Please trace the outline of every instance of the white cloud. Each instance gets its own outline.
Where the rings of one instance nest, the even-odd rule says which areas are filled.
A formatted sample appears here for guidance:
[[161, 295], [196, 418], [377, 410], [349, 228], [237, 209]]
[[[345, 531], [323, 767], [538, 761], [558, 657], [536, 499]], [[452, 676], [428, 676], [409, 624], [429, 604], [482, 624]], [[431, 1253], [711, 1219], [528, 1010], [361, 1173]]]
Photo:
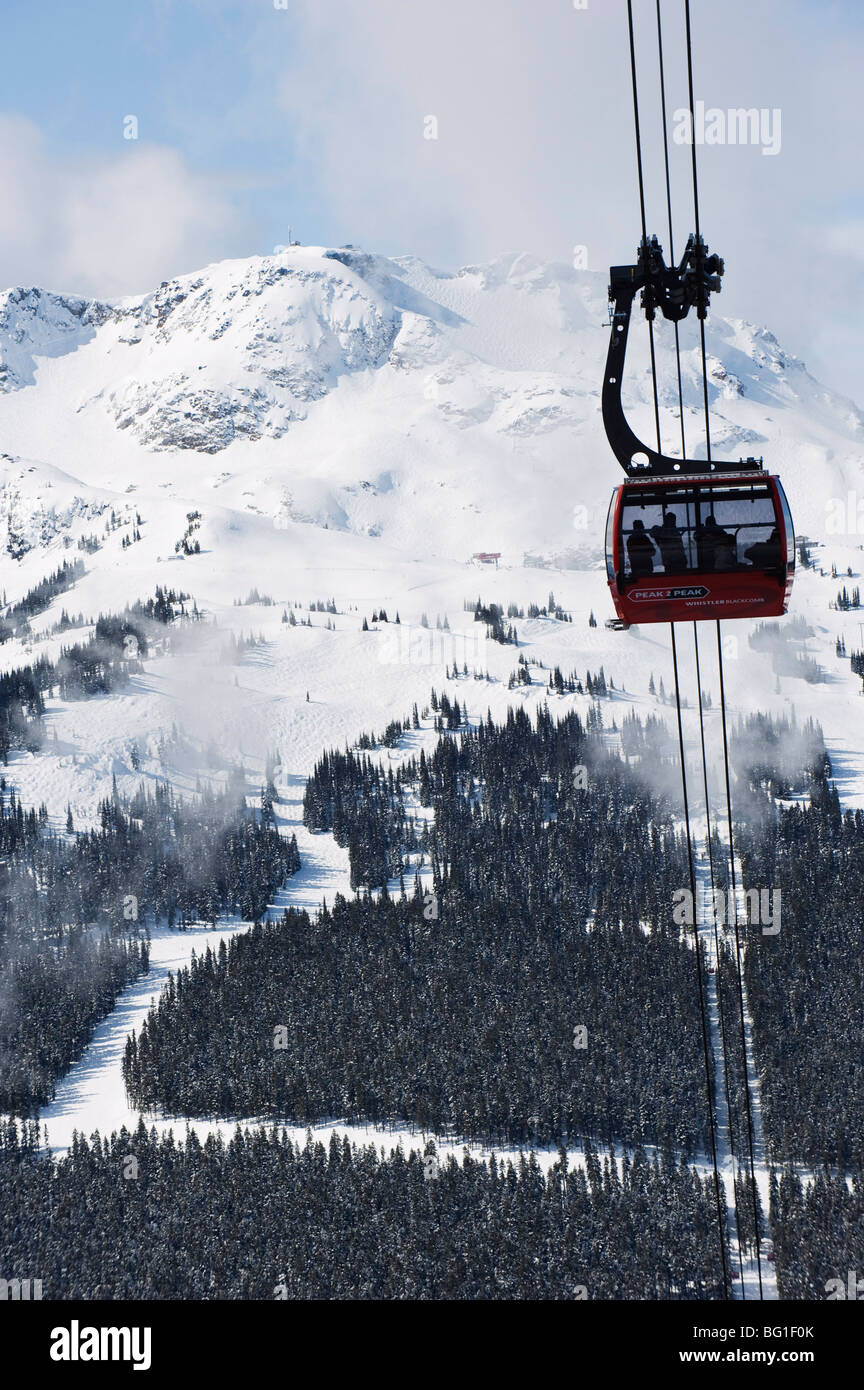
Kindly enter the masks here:
[[[285, 131], [276, 155], [265, 139], [253, 164], [267, 192], [261, 197], [241, 193], [242, 180], [227, 170], [222, 183], [194, 172], [174, 150], [131, 141], [109, 157], [60, 161], [27, 121], [0, 117], [0, 177], [11, 194], [0, 207], [0, 273], [5, 283], [23, 280], [105, 296], [148, 289], [161, 279], [227, 255], [245, 255], [285, 236], [273, 224], [289, 221], [332, 241], [347, 240], [387, 253], [416, 254], [443, 268], [481, 261], [511, 250], [570, 262], [574, 245], [586, 246], [588, 267], [599, 270], [632, 257], [640, 234], [624, 0], [593, 0], [582, 10], [563, 0], [436, 0], [433, 6], [397, 0], [293, 0], [284, 12], [261, 0], [194, 0], [215, 34], [220, 18], [243, 11], [250, 19], [225, 71], [214, 59], [213, 87], [186, 104], [176, 82], [163, 94], [186, 151], [204, 151], [210, 168], [240, 131], [240, 149], [256, 154], [256, 131]], [[769, 160], [755, 146], [699, 147], [702, 232], [728, 265], [720, 309], [767, 325], [829, 383], [857, 393], [864, 352], [831, 352], [831, 325], [849, 323], [860, 288], [849, 267], [856, 240], [826, 237], [825, 228], [861, 220], [859, 75], [864, 63], [864, 26], [856, 9], [810, 0], [730, 0], [720, 10], [706, 2], [693, 4], [695, 95], [711, 107], [782, 110], [782, 150]], [[667, 241], [656, 54], [655, 6], [635, 6], [649, 227]], [[681, 6], [663, 7], [669, 117], [687, 101]], [[672, 145], [676, 250], [693, 225], [688, 148]], [[437, 139], [424, 139], [429, 115], [437, 118]]]
[[[438, 0], [431, 6], [379, 0], [373, 6], [354, 0], [294, 0], [293, 60], [283, 73], [280, 98], [306, 151], [305, 175], [345, 239], [453, 266], [516, 249], [569, 262], [574, 244], [586, 245], [592, 270], [632, 258], [640, 233], [625, 5], [598, 0], [582, 11], [564, 0]], [[698, 151], [703, 234], [728, 263], [720, 309], [770, 326], [816, 371], [849, 390], [860, 375], [862, 356], [851, 366], [823, 353], [827, 326], [840, 311], [818, 288], [845, 275], [843, 249], [825, 245], [822, 232], [838, 207], [861, 214], [859, 74], [864, 57], [864, 29], [851, 11], [797, 0], [730, 0], [721, 9], [708, 3], [693, 6], [695, 95], [709, 106], [781, 110], [783, 141], [777, 158], [764, 159], [759, 146], [701, 146]], [[648, 222], [667, 248], [655, 6], [635, 6]], [[663, 6], [668, 119], [687, 99], [682, 6]], [[689, 148], [671, 145], [676, 251], [693, 225]], [[426, 115], [438, 116], [439, 139], [423, 140]]]
[[22, 117], [0, 116], [0, 186], [7, 192], [0, 204], [0, 263], [4, 285], [39, 284], [59, 291], [110, 298], [149, 290], [166, 278], [230, 254], [247, 254], [252, 234], [246, 219], [217, 182], [189, 170], [178, 151], [128, 140], [115, 157], [59, 159], [49, 151], [36, 125]]

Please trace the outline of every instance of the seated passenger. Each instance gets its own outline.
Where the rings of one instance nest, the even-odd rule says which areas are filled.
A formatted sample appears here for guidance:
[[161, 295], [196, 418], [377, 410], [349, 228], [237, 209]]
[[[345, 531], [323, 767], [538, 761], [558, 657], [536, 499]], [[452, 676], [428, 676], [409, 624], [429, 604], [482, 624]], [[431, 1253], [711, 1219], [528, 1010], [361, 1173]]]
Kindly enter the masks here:
[[677, 517], [671, 512], [664, 512], [662, 525], [653, 527], [650, 533], [659, 548], [665, 571], [667, 574], [684, 572], [688, 567], [681, 531], [677, 526]]
[[782, 563], [782, 552], [778, 528], [774, 528], [767, 540], [754, 543], [744, 553], [745, 558], [751, 562], [755, 568], [766, 570], [778, 568]]
[[633, 529], [627, 540], [626, 545], [632, 579], [639, 578], [653, 573], [653, 561], [654, 547], [649, 535], [645, 530], [644, 524], [639, 518], [633, 521]]
[[737, 565], [737, 549], [736, 538], [719, 526], [713, 514], [709, 512], [703, 525], [696, 528], [694, 534], [697, 546], [698, 567], [700, 571], [717, 571], [734, 569]]

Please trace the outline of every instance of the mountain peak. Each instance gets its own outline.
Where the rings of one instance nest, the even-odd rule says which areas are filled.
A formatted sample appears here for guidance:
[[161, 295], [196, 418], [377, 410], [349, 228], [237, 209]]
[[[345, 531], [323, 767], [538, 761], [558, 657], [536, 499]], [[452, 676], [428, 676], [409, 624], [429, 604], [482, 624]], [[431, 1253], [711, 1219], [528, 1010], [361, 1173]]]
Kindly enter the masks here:
[[[273, 520], [383, 537], [419, 553], [469, 553], [477, 547], [558, 558], [563, 564], [597, 557], [608, 492], [620, 476], [603, 434], [598, 401], [607, 341], [605, 277], [516, 251], [452, 272], [431, 268], [415, 257], [388, 258], [349, 244], [341, 247], [290, 246], [274, 254], [218, 262], [112, 304], [23, 287], [0, 294], [0, 428], [6, 450], [62, 476], [73, 489], [61, 512], [64, 525], [112, 494], [161, 492]], [[709, 327], [709, 385], [713, 442], [719, 455], [763, 454], [769, 467], [780, 466], [804, 524], [819, 530], [818, 497], [844, 496], [860, 470], [862, 414], [813, 380], [767, 329], [713, 314]], [[635, 432], [648, 439], [654, 418], [644, 334], [635, 324], [624, 399]], [[685, 426], [690, 456], [703, 452], [701, 356], [682, 333]], [[662, 433], [670, 452], [681, 437], [672, 341], [661, 325], [657, 338]], [[25, 507], [29, 473], [15, 481], [15, 515]], [[48, 515], [56, 475], [32, 501]]]

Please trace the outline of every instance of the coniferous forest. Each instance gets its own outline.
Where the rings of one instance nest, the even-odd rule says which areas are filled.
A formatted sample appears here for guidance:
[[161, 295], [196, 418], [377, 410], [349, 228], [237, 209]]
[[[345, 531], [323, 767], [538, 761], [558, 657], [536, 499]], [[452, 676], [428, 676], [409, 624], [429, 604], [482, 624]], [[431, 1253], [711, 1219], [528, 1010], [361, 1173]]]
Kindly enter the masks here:
[[6, 800], [0, 781], [0, 1029], [0, 1109], [28, 1115], [53, 1096], [53, 1083], [83, 1050], [96, 1023], [110, 1011], [121, 989], [148, 966], [148, 928], [158, 920], [180, 928], [192, 921], [212, 921], [222, 914], [235, 914], [252, 921], [263, 914], [276, 889], [300, 866], [295, 840], [282, 838], [267, 820], [246, 807], [241, 779], [220, 794], [203, 793], [194, 804], [179, 802], [167, 786], [157, 784], [154, 794], [142, 790], [127, 803], [116, 794], [99, 807], [100, 829], [61, 835], [44, 830], [35, 812], [25, 813], [11, 792]]
[[[722, 1296], [716, 1216], [708, 1181], [686, 1165], [709, 1146], [693, 942], [672, 911], [688, 870], [671, 777], [675, 751], [661, 722], [631, 717], [610, 737], [596, 704], [589, 720], [512, 711], [505, 723], [468, 727], [452, 705], [433, 749], [383, 767], [370, 744], [322, 756], [306, 786], [305, 823], [348, 848], [355, 897], [262, 923], [275, 888], [300, 866], [296, 843], [277, 834], [270, 784], [257, 811], [247, 810], [240, 783], [179, 803], [166, 786], [102, 802], [98, 830], [54, 833], [7, 788], [1, 798], [0, 964], [8, 984], [0, 1011], [3, 1109], [32, 1116], [126, 983], [148, 967], [148, 928], [158, 920], [177, 927], [233, 912], [256, 924], [176, 974], [125, 1051], [124, 1074], [131, 1101], [142, 1110], [207, 1119], [263, 1119], [277, 1127], [181, 1143], [146, 1130], [75, 1142], [68, 1156], [50, 1163], [28, 1122], [4, 1127], [1, 1253], [17, 1265], [43, 1269], [54, 1298], [694, 1298]], [[863, 892], [860, 868], [864, 817], [841, 813], [818, 731], [794, 769], [773, 753], [771, 723], [740, 736], [737, 830], [744, 886], [770, 884], [783, 892], [783, 930], [775, 937], [742, 920], [744, 970], [772, 1176], [769, 1213], [781, 1297], [823, 1297], [826, 1278], [864, 1261], [854, 1072], [837, 1074], [835, 1051], [854, 1057], [861, 983], [848, 962]], [[296, 1147], [277, 1125], [334, 1120], [394, 1124], [491, 1147], [559, 1150], [546, 1175], [532, 1157], [516, 1162], [377, 1154], [338, 1140]], [[720, 959], [721, 1000], [730, 1037], [736, 1010], [734, 956], [727, 934]], [[730, 1049], [733, 1142], [743, 1153], [743, 1072]], [[739, 1218], [744, 1245], [753, 1245], [750, 1197], [741, 1185]], [[793, 1159], [824, 1171], [809, 1185], [788, 1166]], [[567, 1167], [565, 1147], [583, 1147], [585, 1164]], [[91, 1238], [77, 1239], [84, 1212]], [[852, 1173], [851, 1186], [826, 1164]]]
[[[353, 878], [366, 886], [353, 901], [338, 900], [314, 920], [293, 912], [203, 957], [180, 974], [127, 1052], [125, 1077], [135, 1104], [191, 1115], [277, 1115], [302, 1123], [333, 1117], [380, 1122], [392, 1116], [423, 1128], [496, 1144], [557, 1143], [588, 1136], [664, 1145], [688, 1155], [708, 1144], [692, 956], [671, 916], [674, 890], [686, 879], [682, 844], [665, 805], [573, 715], [557, 724], [544, 712], [534, 726], [520, 710], [502, 728], [491, 723], [439, 742], [432, 756], [406, 762], [397, 774], [378, 768], [368, 756], [332, 754], [321, 761], [306, 790], [306, 823], [333, 831], [349, 848]], [[399, 874], [412, 875], [422, 860], [432, 873], [428, 889], [411, 879], [398, 897], [365, 891]], [[417, 819], [406, 808], [413, 789], [432, 817]], [[584, 760], [589, 786], [574, 774]]]
[[545, 1177], [533, 1155], [510, 1163], [395, 1153], [388, 1156], [332, 1138], [328, 1147], [309, 1138], [301, 1149], [279, 1130], [237, 1131], [229, 1143], [214, 1135], [202, 1145], [191, 1130], [183, 1143], [148, 1132], [143, 1122], [135, 1133], [76, 1141], [69, 1154], [53, 1164], [37, 1156], [37, 1129], [0, 1124], [0, 1175], [6, 1199], [0, 1208], [0, 1256], [43, 1273], [44, 1297], [99, 1299], [668, 1299], [721, 1297], [720, 1255], [708, 1183], [685, 1166], [648, 1160], [642, 1151], [625, 1160], [622, 1173], [591, 1149], [585, 1170], [569, 1168], [561, 1157]]
[[773, 1158], [780, 1164], [791, 1158], [816, 1169], [826, 1163], [847, 1170], [864, 1171], [864, 1076], [861, 1065], [864, 987], [864, 954], [861, 949], [861, 925], [864, 918], [864, 812], [841, 810], [836, 790], [823, 778], [814, 781], [807, 805], [773, 806], [760, 822], [741, 829], [741, 856], [747, 883], [772, 883], [782, 891], [782, 926], [778, 936], [764, 935], [756, 928], [745, 956], [745, 984], [754, 1026], [754, 1046], [760, 1070], [764, 1123]]

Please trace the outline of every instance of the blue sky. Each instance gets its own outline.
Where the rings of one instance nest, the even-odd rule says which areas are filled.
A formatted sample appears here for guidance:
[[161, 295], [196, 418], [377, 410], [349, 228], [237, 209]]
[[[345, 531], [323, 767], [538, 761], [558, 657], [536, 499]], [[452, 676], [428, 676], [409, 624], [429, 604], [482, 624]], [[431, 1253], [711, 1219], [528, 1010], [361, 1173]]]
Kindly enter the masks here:
[[[109, 158], [123, 152], [123, 116], [138, 115], [140, 143], [178, 149], [191, 169], [221, 179], [238, 205], [250, 211], [261, 243], [247, 248], [249, 252], [267, 250], [296, 206], [297, 216], [308, 225], [316, 208], [302, 198], [302, 186], [292, 179], [293, 129], [276, 108], [276, 89], [281, 74], [289, 71], [298, 48], [295, 18], [264, 3], [171, 3], [164, 0], [89, 0], [81, 7], [59, 3], [33, 4], [31, 0], [5, 0], [2, 24], [5, 51], [31, 55], [31, 59], [6, 69], [1, 109], [27, 116], [44, 135], [48, 152], [58, 159], [99, 154]], [[322, 224], [316, 233], [327, 240], [327, 230]]]
[[[266, 252], [293, 232], [307, 243], [358, 243], [387, 254], [414, 254], [448, 268], [518, 249], [569, 262], [574, 244], [586, 244], [591, 269], [631, 257], [638, 234], [624, 0], [590, 0], [583, 11], [568, 0], [293, 0], [278, 10], [272, 0], [90, 0], [78, 7], [52, 0], [4, 0], [0, 27], [6, 59], [0, 106], [0, 280], [111, 297], [146, 290], [159, 280], [218, 258]], [[783, 148], [775, 159], [754, 148], [700, 148], [704, 232], [728, 260], [723, 310], [766, 323], [828, 383], [855, 395], [864, 357], [860, 342], [864, 260], [860, 91], [864, 60], [864, 8], [853, 0], [692, 0], [697, 94], [710, 106], [781, 108]], [[665, 231], [656, 111], [654, 2], [635, 0], [645, 118], [650, 224]], [[663, 0], [670, 112], [684, 100], [680, 0]], [[678, 240], [689, 228], [687, 150], [673, 150]], [[123, 119], [137, 116], [139, 139], [123, 140]], [[439, 138], [424, 139], [424, 120], [435, 114]]]

